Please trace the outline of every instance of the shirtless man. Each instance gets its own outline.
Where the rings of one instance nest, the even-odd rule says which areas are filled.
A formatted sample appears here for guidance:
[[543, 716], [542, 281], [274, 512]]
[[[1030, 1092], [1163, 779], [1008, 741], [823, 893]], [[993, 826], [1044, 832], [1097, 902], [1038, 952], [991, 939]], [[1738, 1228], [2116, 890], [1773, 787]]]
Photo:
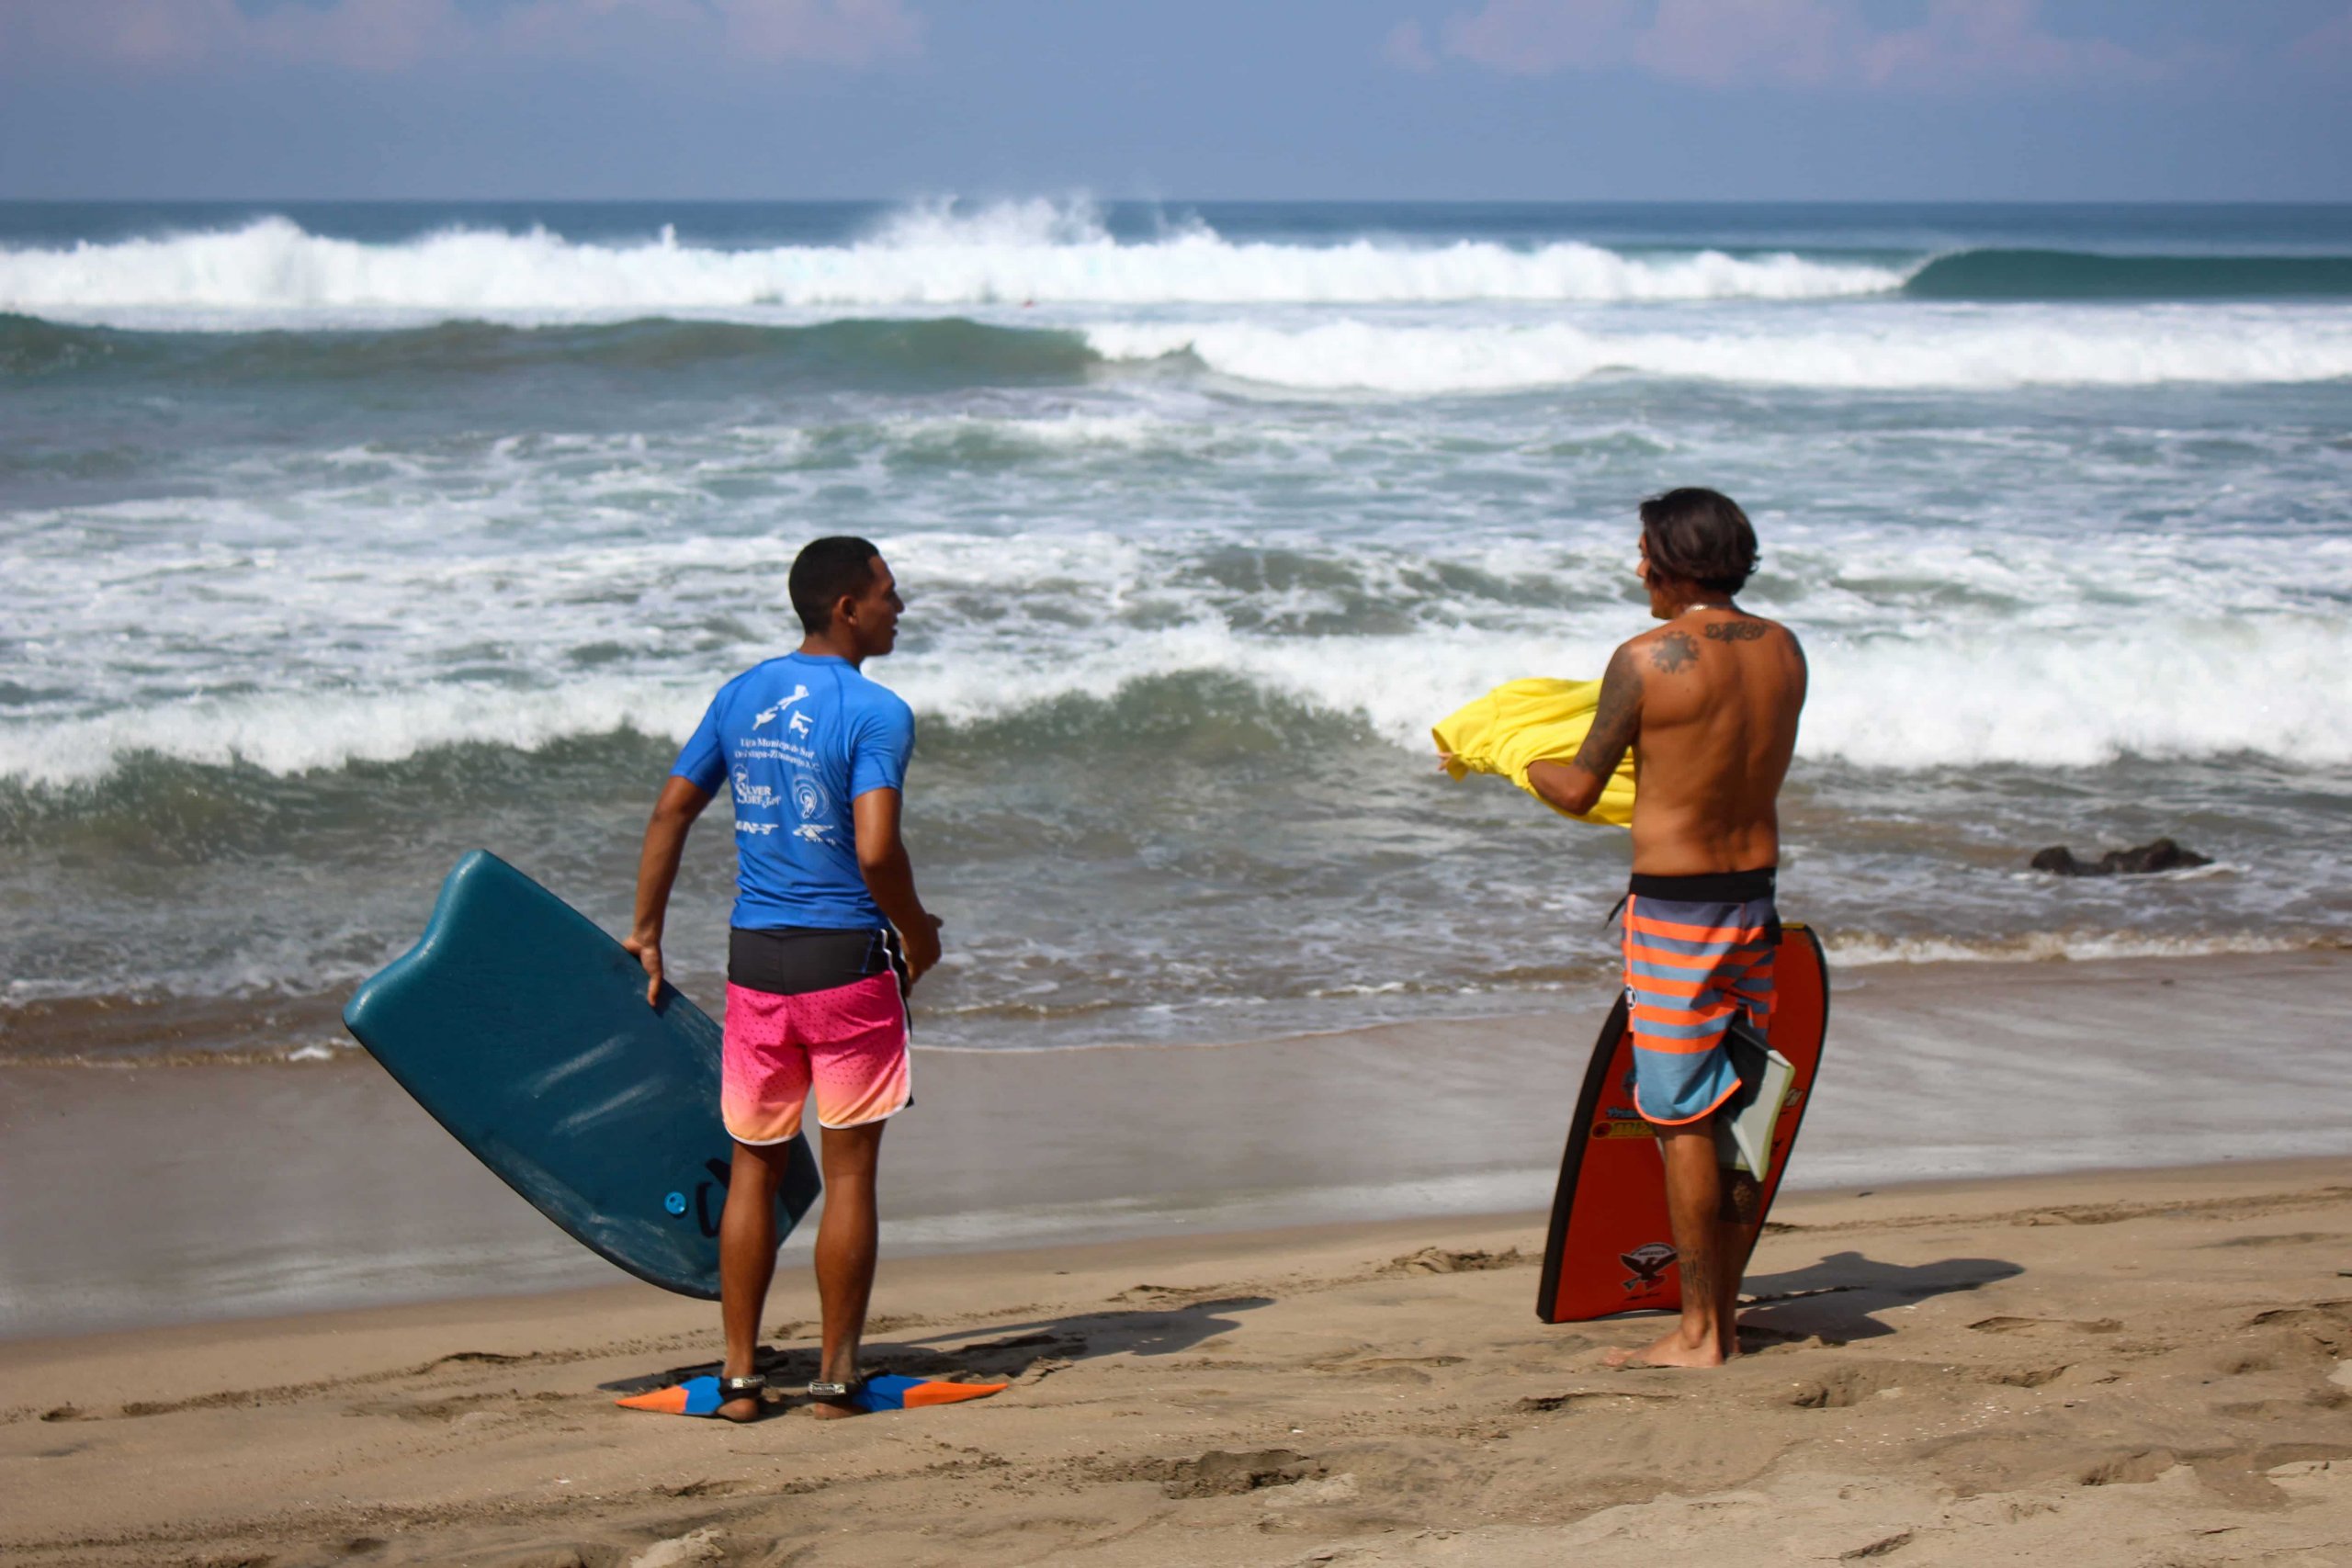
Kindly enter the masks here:
[[1632, 826], [1633, 872], [1623, 926], [1624, 969], [1636, 1071], [1636, 1106], [1661, 1138], [1672, 1234], [1681, 1267], [1682, 1307], [1679, 1325], [1642, 1352], [1613, 1354], [1612, 1363], [1710, 1368], [1738, 1354], [1735, 1313], [1738, 1284], [1756, 1237], [1759, 1191], [1753, 1177], [1718, 1169], [1713, 1116], [1739, 1082], [1724, 1047], [1726, 1026], [1737, 1010], [1763, 1026], [1772, 1008], [1778, 794], [1792, 758], [1807, 683], [1806, 661], [1793, 634], [1733, 603], [1755, 567], [1758, 547], [1750, 521], [1727, 496], [1688, 487], [1644, 502], [1640, 572], [1659, 626], [1622, 645], [1609, 661], [1592, 728], [1573, 761], [1533, 763], [1529, 780], [1542, 796], [1569, 813], [1589, 811], [1630, 746], [1638, 778]]

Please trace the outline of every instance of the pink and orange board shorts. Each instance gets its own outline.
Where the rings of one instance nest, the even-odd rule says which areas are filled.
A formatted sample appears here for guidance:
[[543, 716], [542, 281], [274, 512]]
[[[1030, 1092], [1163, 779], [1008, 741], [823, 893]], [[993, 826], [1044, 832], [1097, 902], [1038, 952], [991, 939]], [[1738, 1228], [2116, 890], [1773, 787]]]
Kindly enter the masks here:
[[813, 1098], [820, 1126], [842, 1129], [881, 1121], [906, 1108], [911, 1099], [908, 1018], [899, 975], [885, 971], [837, 987], [783, 996], [729, 983], [725, 1010], [721, 1106], [725, 1128], [737, 1142], [756, 1146], [786, 1142], [800, 1131], [806, 1104]]

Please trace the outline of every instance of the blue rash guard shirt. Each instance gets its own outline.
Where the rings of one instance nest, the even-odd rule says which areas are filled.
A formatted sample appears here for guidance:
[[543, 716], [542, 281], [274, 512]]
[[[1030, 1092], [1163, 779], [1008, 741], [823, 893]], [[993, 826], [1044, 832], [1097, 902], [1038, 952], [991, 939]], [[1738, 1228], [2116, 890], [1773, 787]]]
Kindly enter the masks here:
[[730, 923], [741, 929], [881, 927], [888, 921], [866, 888], [856, 857], [852, 800], [873, 788], [901, 788], [915, 740], [912, 714], [905, 701], [839, 658], [794, 653], [761, 663], [721, 687], [672, 771], [708, 794], [731, 784], [739, 861], [739, 892]]

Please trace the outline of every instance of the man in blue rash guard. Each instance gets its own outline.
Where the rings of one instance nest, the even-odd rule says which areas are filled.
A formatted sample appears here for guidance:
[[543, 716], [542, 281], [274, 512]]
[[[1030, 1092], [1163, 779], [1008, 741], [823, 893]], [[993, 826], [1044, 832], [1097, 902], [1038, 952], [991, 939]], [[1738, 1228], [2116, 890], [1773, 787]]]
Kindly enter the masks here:
[[774, 1198], [807, 1101], [816, 1100], [826, 1197], [814, 1253], [822, 1322], [822, 1359], [811, 1413], [830, 1417], [860, 1413], [858, 1359], [877, 1252], [875, 1175], [886, 1120], [910, 1102], [905, 993], [940, 958], [939, 922], [923, 908], [899, 829], [905, 773], [914, 743], [913, 717], [904, 700], [862, 675], [863, 661], [890, 653], [903, 604], [889, 568], [867, 541], [829, 536], [804, 547], [789, 573], [789, 594], [807, 635], [797, 650], [735, 676], [716, 695], [661, 793], [644, 838], [630, 949], [642, 961], [653, 999], [662, 978], [662, 939], [669, 897], [689, 828], [722, 785], [732, 791], [740, 887], [731, 920], [722, 1088], [722, 1116], [736, 1146], [720, 1235], [722, 1313], [726, 1339], [718, 1415], [741, 1422], [762, 1413], [764, 1381], [755, 1371], [756, 1336], [776, 1256]]

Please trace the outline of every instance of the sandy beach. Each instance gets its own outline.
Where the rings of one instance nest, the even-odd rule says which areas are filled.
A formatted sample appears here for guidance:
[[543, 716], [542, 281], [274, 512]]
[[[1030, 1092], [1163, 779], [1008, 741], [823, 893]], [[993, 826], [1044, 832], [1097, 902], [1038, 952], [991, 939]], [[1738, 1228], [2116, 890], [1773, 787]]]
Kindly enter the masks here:
[[[0, 1559], [17, 1563], [865, 1563], [1650, 1562], [1679, 1551], [1698, 1561], [2311, 1564], [2352, 1562], [2352, 1166], [2336, 1074], [2352, 957], [2319, 951], [2170, 964], [1891, 966], [1855, 972], [1837, 1000], [1826, 1087], [1749, 1279], [1744, 1359], [1720, 1374], [1606, 1371], [1601, 1352], [1655, 1336], [1651, 1317], [1546, 1327], [1532, 1314], [1542, 1222], [1569, 1088], [1594, 1019], [1578, 1012], [1201, 1048], [926, 1054], [914, 1118], [894, 1138], [870, 1363], [882, 1370], [1012, 1382], [993, 1400], [822, 1426], [790, 1408], [750, 1429], [618, 1410], [613, 1399], [709, 1364], [716, 1312], [615, 1278], [487, 1177], [366, 1060], [277, 1066], [0, 1068], [9, 1338], [0, 1341]], [[767, 1336], [784, 1382], [810, 1375], [815, 1311], [801, 1238], [786, 1250]], [[2131, 1149], [2184, 1151], [2206, 1163], [2125, 1169]], [[1972, 1179], [1889, 1184], [1925, 1159]]]
[[[1741, 1360], [1714, 1375], [1604, 1371], [1600, 1352], [1654, 1332], [1646, 1318], [1546, 1328], [1533, 1318], [1535, 1215], [1333, 1227], [886, 1262], [873, 1359], [908, 1371], [1012, 1380], [1003, 1395], [959, 1406], [820, 1424], [789, 1409], [750, 1428], [622, 1411], [611, 1400], [701, 1363], [713, 1341], [708, 1310], [638, 1286], [0, 1346], [0, 1554], [11, 1562], [277, 1564], [1102, 1563], [2006, 1562], [2329, 1564], [2352, 1557], [2352, 1159], [1792, 1195], [1757, 1258]], [[775, 1370], [808, 1376], [812, 1292], [796, 1272], [771, 1301]]]

